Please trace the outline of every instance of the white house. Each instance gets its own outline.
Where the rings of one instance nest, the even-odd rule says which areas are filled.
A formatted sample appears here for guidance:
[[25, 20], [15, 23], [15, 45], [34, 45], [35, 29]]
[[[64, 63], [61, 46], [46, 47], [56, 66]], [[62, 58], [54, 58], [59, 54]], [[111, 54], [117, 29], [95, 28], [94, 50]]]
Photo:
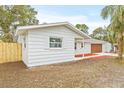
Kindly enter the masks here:
[[63, 62], [71, 61], [75, 59], [75, 55], [77, 54], [84, 53], [84, 50], [89, 51], [91, 50], [89, 49], [85, 49], [90, 47], [86, 47], [84, 43], [85, 39], [91, 39], [90, 37], [81, 31], [76, 28], [71, 24], [67, 22], [59, 22], [57, 23], [47, 23], [39, 25], [24, 26], [18, 27], [16, 35], [17, 33], [18, 37], [18, 42], [21, 43], [22, 43], [22, 57], [23, 61], [28, 67], [33, 66], [41, 65], [45, 64], [49, 64]]
[[19, 36], [18, 42], [22, 43], [22, 52], [23, 58], [22, 58], [24, 62], [27, 66], [33, 66], [45, 64], [58, 63], [60, 62], [71, 61], [75, 59], [75, 53], [76, 53], [75, 49], [75, 45], [77, 44], [77, 49], [76, 50], [80, 49], [78, 46], [79, 45], [83, 44], [83, 40], [85, 39], [89, 39], [90, 37], [74, 27], [73, 25], [67, 22], [60, 22], [58, 23], [54, 23], [38, 25], [26, 26], [18, 27], [17, 31], [17, 35]]

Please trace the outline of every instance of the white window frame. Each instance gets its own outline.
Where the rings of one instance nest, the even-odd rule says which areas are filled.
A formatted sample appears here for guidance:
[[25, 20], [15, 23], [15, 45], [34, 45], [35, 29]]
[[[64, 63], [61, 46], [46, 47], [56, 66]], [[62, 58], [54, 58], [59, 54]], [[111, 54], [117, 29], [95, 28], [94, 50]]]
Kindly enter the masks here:
[[[61, 37], [54, 37], [53, 35], [53, 37], [49, 37], [49, 48], [52, 49], [62, 49], [63, 45], [63, 38]], [[60, 42], [50, 42], [50, 39], [53, 38], [60, 39], [62, 41]], [[51, 47], [50, 43], [51, 45], [51, 43], [54, 44], [61, 44], [61, 47]]]

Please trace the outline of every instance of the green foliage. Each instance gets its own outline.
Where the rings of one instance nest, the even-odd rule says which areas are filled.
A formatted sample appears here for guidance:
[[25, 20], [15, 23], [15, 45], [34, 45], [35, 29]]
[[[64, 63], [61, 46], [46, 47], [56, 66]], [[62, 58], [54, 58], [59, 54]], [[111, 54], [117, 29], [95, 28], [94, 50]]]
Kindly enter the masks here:
[[90, 28], [85, 24], [76, 24], [76, 28], [77, 28], [87, 34], [89, 34], [88, 29]]
[[110, 28], [112, 32], [113, 30], [113, 32], [116, 36], [117, 37], [118, 51], [119, 58], [122, 58], [123, 46], [123, 40], [124, 26], [124, 5], [111, 5], [107, 6], [102, 9], [101, 15], [103, 19], [106, 19], [110, 17], [110, 24], [109, 28]]
[[107, 33], [105, 28], [99, 27], [97, 28], [96, 28], [90, 36], [93, 38], [101, 40], [107, 41]]
[[6, 33], [2, 38], [1, 36], [1, 40], [4, 42], [12, 42], [13, 40], [13, 35], [10, 33]]
[[106, 41], [111, 43], [112, 44], [116, 43], [117, 38], [116, 40], [117, 37], [116, 34], [113, 30], [114, 29], [111, 29], [110, 25], [107, 27], [103, 27], [105, 28], [100, 27], [96, 28], [90, 36], [95, 39]]
[[108, 33], [107, 37], [108, 39], [108, 43], [109, 41], [112, 45], [113, 44], [117, 43], [117, 31], [113, 31], [115, 30], [112, 28], [111, 29], [111, 24], [106, 28], [107, 33]]
[[101, 15], [103, 19], [106, 19], [110, 17], [110, 20], [111, 28], [115, 29], [117, 32], [117, 30], [120, 31], [123, 29], [124, 23], [124, 19], [123, 21], [124, 17], [124, 6], [122, 5], [109, 5], [111, 6], [106, 6], [106, 7], [102, 9]]
[[[0, 8], [0, 26], [2, 29], [4, 33], [3, 37], [2, 38], [3, 41], [6, 42], [13, 42], [14, 38], [14, 33], [16, 33], [12, 31], [12, 30], [16, 31], [14, 29], [16, 29], [17, 26], [21, 26], [28, 25], [38, 24], [38, 19], [37, 21], [36, 16], [37, 12], [30, 6], [28, 5], [1, 5]], [[11, 28], [15, 28], [13, 29]], [[19, 24], [16, 24], [17, 23]], [[11, 35], [8, 35], [9, 34]]]

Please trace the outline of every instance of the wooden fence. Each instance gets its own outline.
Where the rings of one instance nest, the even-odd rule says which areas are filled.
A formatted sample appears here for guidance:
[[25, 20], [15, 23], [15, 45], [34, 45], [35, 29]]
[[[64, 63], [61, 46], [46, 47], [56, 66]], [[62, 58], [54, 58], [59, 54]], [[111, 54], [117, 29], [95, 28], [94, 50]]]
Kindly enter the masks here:
[[21, 44], [15, 43], [0, 43], [0, 63], [13, 62], [17, 61], [21, 61], [22, 59], [22, 49]]

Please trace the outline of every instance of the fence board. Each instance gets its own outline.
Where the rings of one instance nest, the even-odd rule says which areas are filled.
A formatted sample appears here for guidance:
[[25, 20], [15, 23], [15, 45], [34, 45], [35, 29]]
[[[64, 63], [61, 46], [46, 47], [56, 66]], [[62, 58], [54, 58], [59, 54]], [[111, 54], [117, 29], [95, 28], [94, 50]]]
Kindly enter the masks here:
[[0, 63], [13, 62], [17, 61], [21, 61], [22, 59], [22, 49], [21, 44], [15, 43], [0, 43]]

